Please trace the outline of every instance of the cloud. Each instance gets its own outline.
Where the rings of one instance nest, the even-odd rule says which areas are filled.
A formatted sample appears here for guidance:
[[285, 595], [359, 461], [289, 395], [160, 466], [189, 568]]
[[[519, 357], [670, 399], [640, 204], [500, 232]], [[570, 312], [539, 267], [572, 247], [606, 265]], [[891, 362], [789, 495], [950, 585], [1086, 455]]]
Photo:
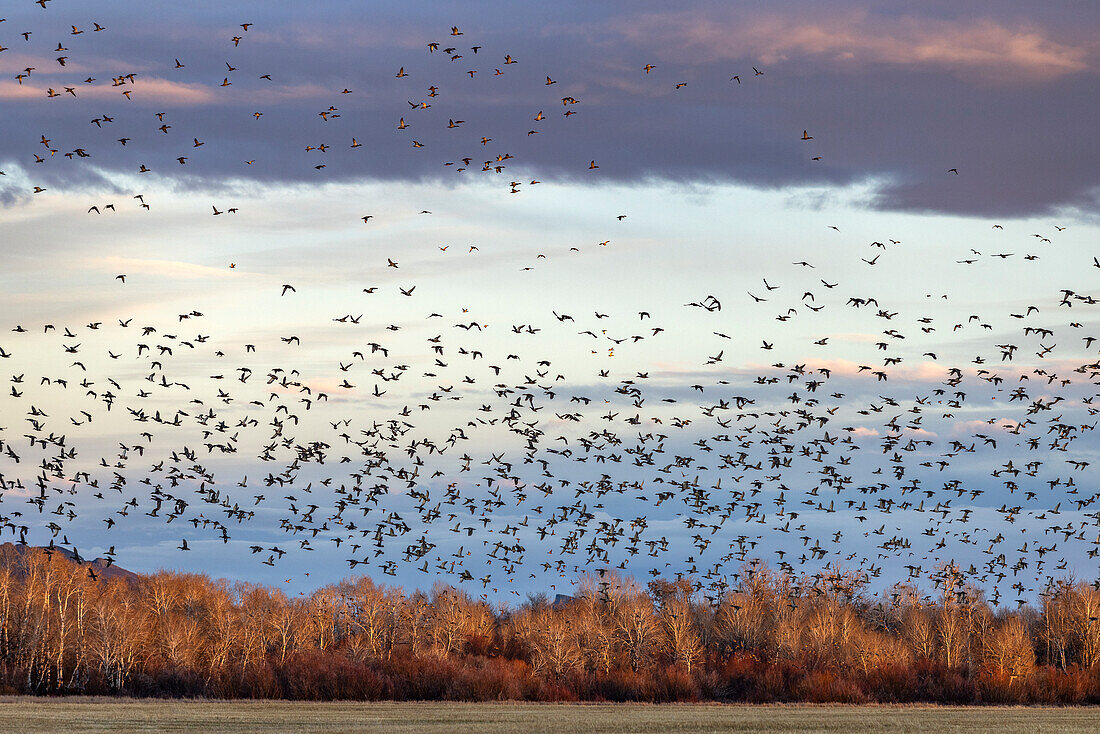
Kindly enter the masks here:
[[1041, 82], [1073, 73], [1092, 70], [1089, 49], [1053, 41], [1042, 28], [1024, 23], [1011, 27], [989, 19], [945, 20], [919, 17], [879, 18], [860, 11], [830, 12], [828, 16], [806, 21], [802, 14], [766, 13], [715, 18], [712, 13], [682, 12], [648, 14], [618, 21], [615, 28], [630, 41], [651, 44], [679, 61], [722, 61], [753, 57], [763, 66], [797, 60], [832, 64], [842, 69], [856, 71], [879, 65], [947, 70], [951, 73], [996, 82]]
[[1005, 418], [997, 418], [992, 422], [985, 420], [955, 421], [952, 425], [952, 434], [969, 434], [977, 432], [987, 432], [995, 428], [1003, 431], [1012, 432], [1017, 432], [1022, 429], [1023, 425], [1021, 422], [1011, 419]]
[[0, 82], [0, 99], [10, 100], [21, 99], [37, 99], [44, 98], [46, 94], [46, 89], [26, 84], [18, 84], [15, 82]]
[[[840, 185], [867, 184], [863, 206], [881, 209], [1014, 216], [1070, 210], [1090, 217], [1100, 186], [1090, 152], [1097, 53], [1070, 15], [1014, 3], [996, 18], [978, 17], [940, 3], [921, 4], [902, 15], [866, 10], [855, 0], [828, 6], [785, 0], [757, 10], [702, 0], [681, 11], [637, 12], [637, 4], [594, 7], [566, 4], [556, 25], [527, 9], [504, 21], [489, 9], [470, 8], [453, 21], [468, 29], [462, 42], [483, 47], [454, 63], [443, 53], [428, 54], [426, 42], [440, 39], [440, 29], [415, 11], [383, 13], [367, 25], [354, 4], [335, 3], [304, 24], [280, 8], [267, 9], [237, 49], [225, 40], [233, 24], [195, 11], [153, 14], [135, 2], [103, 21], [115, 32], [83, 37], [64, 70], [39, 48], [37, 70], [22, 86], [9, 79], [0, 83], [10, 135], [0, 141], [0, 158], [24, 158], [44, 129], [67, 146], [86, 148], [104, 170], [131, 171], [145, 163], [159, 172], [185, 150], [192, 159], [176, 173], [182, 189], [199, 190], [237, 176], [265, 182], [487, 180], [476, 162], [512, 154], [501, 181], [531, 177], [550, 183], [738, 183], [760, 188], [813, 187], [824, 204]], [[165, 136], [141, 124], [141, 117], [168, 109], [173, 133]], [[34, 173], [53, 185], [78, 174], [72, 167], [53, 174], [43, 165]], [[575, 117], [563, 118], [560, 99], [569, 94], [579, 100]], [[407, 102], [426, 101], [429, 85], [439, 89], [430, 109], [411, 110]], [[136, 70], [134, 85], [113, 87], [111, 76]], [[32, 46], [21, 57], [7, 51], [3, 68], [20, 69]], [[207, 142], [200, 152], [181, 147], [183, 133]], [[77, 94], [46, 99], [46, 88], [64, 89], [66, 78]], [[505, 52], [517, 54], [519, 63], [494, 76]], [[99, 129], [88, 121], [107, 113], [117, 119]], [[456, 163], [466, 157], [475, 162], [458, 178]], [[320, 142], [332, 147], [322, 154], [304, 149]], [[467, 120], [461, 130], [448, 129], [447, 119]], [[645, 75], [638, 58], [658, 64]], [[88, 86], [78, 68], [101, 80]], [[798, 139], [807, 127], [815, 139], [808, 144]], [[547, 73], [559, 82], [552, 88], [541, 83]], [[340, 117], [319, 117], [332, 104]], [[402, 116], [412, 131], [395, 130]], [[409, 78], [394, 76], [403, 65]]]
[[[133, 85], [128, 84], [116, 87], [109, 84], [88, 85], [75, 81], [69, 82], [57, 81], [44, 85], [10, 82], [0, 82], [0, 99], [11, 100], [28, 100], [47, 99], [56, 104], [73, 96], [66, 91], [67, 87], [74, 88], [76, 98], [110, 99], [123, 98], [122, 91], [131, 91], [131, 98], [140, 96], [143, 102], [156, 102], [163, 105], [189, 106], [199, 104], [208, 104], [216, 100], [211, 88], [205, 85], [175, 82], [153, 77], [140, 80]], [[47, 97], [50, 89], [62, 96], [53, 98]]]
[[853, 342], [858, 343], [874, 343], [882, 340], [882, 334], [857, 333], [838, 333], [830, 335], [831, 338], [837, 341]]
[[[218, 95], [218, 87], [200, 83], [177, 82], [155, 77], [140, 78], [133, 84], [118, 86], [107, 84], [88, 85], [78, 82], [55, 82], [45, 85], [37, 85], [29, 83], [0, 82], [0, 99], [11, 100], [28, 100], [49, 99], [59, 102], [73, 96], [64, 90], [71, 86], [79, 98], [90, 98], [99, 100], [122, 98], [122, 91], [130, 91], [132, 101], [144, 103], [156, 103], [162, 106], [180, 106], [193, 107], [199, 105], [224, 104], [228, 101], [226, 97]], [[292, 84], [250, 89], [233, 97], [230, 102], [235, 105], [242, 102], [275, 104], [286, 102], [321, 98], [331, 94], [318, 84]], [[50, 89], [63, 96], [55, 98], [47, 97]]]
[[178, 261], [132, 258], [113, 256], [87, 258], [86, 267], [96, 270], [130, 275], [135, 274], [162, 276], [178, 279], [237, 278], [237, 274], [225, 268], [219, 268]]
[[[789, 364], [804, 364], [807, 376], [812, 376], [822, 369], [828, 370], [831, 377], [859, 377], [874, 383], [879, 379], [872, 374], [873, 370], [885, 372], [890, 380], [935, 384], [942, 382], [948, 375], [948, 368], [935, 362], [926, 360], [887, 367], [880, 365], [863, 363], [845, 359], [804, 358], [789, 359]], [[745, 369], [751, 372], [770, 371], [770, 366], [757, 363], [747, 363]], [[872, 370], [860, 369], [868, 365]]]

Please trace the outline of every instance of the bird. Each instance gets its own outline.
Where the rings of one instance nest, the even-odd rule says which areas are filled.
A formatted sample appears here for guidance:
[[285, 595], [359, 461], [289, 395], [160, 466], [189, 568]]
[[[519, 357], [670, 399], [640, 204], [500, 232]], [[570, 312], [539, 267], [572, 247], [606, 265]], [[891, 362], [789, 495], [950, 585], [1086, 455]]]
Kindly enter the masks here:
[[[698, 260], [656, 230], [612, 243], [606, 232], [644, 193], [631, 186], [581, 192], [584, 207], [572, 207], [568, 189], [533, 186], [561, 175], [543, 165], [548, 145], [582, 158], [609, 155], [571, 116], [589, 105], [561, 95], [564, 119], [546, 118], [534, 90], [573, 83], [528, 52], [517, 70], [493, 67], [491, 45], [468, 47], [483, 69], [432, 66], [442, 53], [417, 62], [406, 51], [386, 57], [382, 70], [405, 85], [432, 73], [426, 101], [406, 101], [419, 140], [402, 140], [404, 104], [371, 92], [379, 122], [348, 101], [338, 109], [327, 95], [353, 95], [343, 79], [315, 80], [317, 89], [254, 88], [260, 58], [245, 44], [229, 61], [191, 49], [173, 85], [212, 82], [192, 109], [116, 114], [117, 105], [147, 105], [164, 91], [124, 76], [89, 87], [45, 87], [54, 111], [26, 113], [54, 134], [34, 142], [12, 206], [38, 207], [46, 228], [87, 203], [53, 209], [74, 191], [51, 180], [69, 174], [87, 190], [107, 184], [60, 170], [96, 160], [97, 170], [175, 159], [202, 181], [221, 176], [237, 189], [241, 159], [260, 179], [301, 168], [324, 183], [295, 189], [269, 219], [275, 256], [257, 257], [265, 239], [236, 228], [261, 219], [231, 217], [188, 229], [196, 245], [165, 262], [161, 251], [182, 241], [173, 222], [204, 211], [186, 180], [139, 165], [171, 203], [140, 221], [102, 197], [86, 209], [99, 237], [121, 237], [99, 268], [142, 257], [128, 294], [150, 303], [104, 299], [90, 318], [30, 324], [35, 301], [20, 302], [1, 339], [0, 356], [16, 372], [0, 395], [6, 426], [0, 435], [1, 526], [56, 537], [79, 532], [93, 512], [116, 535], [142, 524], [187, 523], [189, 535], [221, 540], [223, 561], [270, 565], [319, 557], [313, 574], [349, 547], [351, 569], [490, 588], [591, 570], [596, 588], [617, 569], [638, 575], [676, 571], [720, 603], [770, 563], [794, 587], [824, 591], [843, 567], [889, 589], [883, 578], [937, 591], [953, 559], [981, 556], [957, 588], [1001, 575], [1039, 589], [1039, 571], [1097, 551], [1086, 531], [1096, 500], [1087, 484], [1095, 416], [1096, 345], [1087, 279], [1051, 291], [1036, 268], [1056, 257], [1005, 247], [966, 254], [926, 248], [911, 258], [899, 241], [877, 235], [873, 259], [830, 239], [817, 284], [802, 278], [815, 231], [790, 217], [789, 257], [765, 238], [732, 268]], [[420, 185], [380, 184], [373, 204], [352, 204], [346, 178], [386, 167], [388, 178], [436, 180], [439, 164], [478, 183], [431, 189], [459, 206], [429, 205]], [[672, 108], [655, 64], [615, 94], [637, 94], [636, 125], [656, 124]], [[446, 245], [483, 215], [499, 223], [534, 222], [555, 232], [527, 242], [506, 227], [474, 244]], [[956, 287], [941, 267], [953, 261], [982, 269], [984, 287], [1012, 291], [1007, 307]], [[95, 37], [62, 19], [75, 49], [51, 51], [65, 71], [77, 71]], [[265, 269], [280, 279], [331, 279], [285, 303], [263, 284]], [[105, 105], [63, 135], [64, 104]], [[116, 164], [95, 141], [112, 124], [125, 154]], [[683, 74], [697, 92], [729, 72], [699, 67]], [[368, 205], [381, 221], [353, 240], [354, 208]], [[487, 125], [477, 106], [489, 98], [516, 108]], [[727, 295], [756, 276], [767, 290], [745, 302]], [[707, 295], [682, 297], [682, 271], [697, 275]], [[234, 114], [255, 118], [247, 136], [226, 136]], [[214, 43], [258, 40], [249, 22]], [[321, 125], [343, 128], [351, 146], [330, 144]], [[223, 117], [196, 115], [215, 90]], [[206, 277], [236, 279], [218, 295], [201, 285]], [[40, 276], [64, 289], [65, 264]], [[181, 130], [193, 139], [190, 158], [173, 143]], [[29, 90], [41, 73], [28, 68], [15, 87]], [[682, 139], [705, 145], [706, 132], [688, 127]], [[680, 613], [654, 605], [658, 627]], [[163, 65], [183, 49], [164, 39]], [[311, 240], [298, 251], [282, 245], [302, 233]], [[757, 338], [773, 364], [750, 357]], [[403, 261], [401, 284], [383, 277]], [[261, 96], [276, 108], [248, 113]], [[657, 150], [644, 165], [666, 166]], [[138, 257], [127, 236], [148, 246]], [[123, 175], [111, 191], [134, 185]]]

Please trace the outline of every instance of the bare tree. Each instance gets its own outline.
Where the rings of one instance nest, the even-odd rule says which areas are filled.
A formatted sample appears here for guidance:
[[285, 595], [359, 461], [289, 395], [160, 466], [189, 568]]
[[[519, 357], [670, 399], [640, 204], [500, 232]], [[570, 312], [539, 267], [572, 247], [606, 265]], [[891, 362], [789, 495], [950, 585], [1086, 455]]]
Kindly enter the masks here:
[[988, 670], [1015, 680], [1026, 676], [1033, 671], [1035, 660], [1034, 651], [1024, 623], [1018, 616], [1010, 616], [1005, 619], [986, 637], [984, 649], [985, 664]]
[[687, 599], [677, 598], [664, 602], [660, 615], [660, 627], [662, 635], [662, 646], [668, 659], [675, 665], [682, 666], [689, 674], [704, 652], [700, 637], [692, 604]]

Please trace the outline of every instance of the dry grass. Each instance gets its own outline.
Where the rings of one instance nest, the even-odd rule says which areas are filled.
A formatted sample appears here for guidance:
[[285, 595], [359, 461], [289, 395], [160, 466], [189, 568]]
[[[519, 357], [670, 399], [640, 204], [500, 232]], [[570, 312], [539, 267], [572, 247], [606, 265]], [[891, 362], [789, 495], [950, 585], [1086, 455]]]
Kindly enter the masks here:
[[1000, 734], [1023, 732], [1094, 732], [1100, 730], [1100, 708], [973, 708], [869, 706], [863, 707], [825, 706], [606, 705], [410, 703], [326, 703], [87, 699], [43, 699], [9, 697], [0, 699], [0, 730], [15, 732], [149, 732], [180, 731], [225, 732], [351, 732], [376, 731], [397, 734], [460, 732], [467, 734], [519, 732], [523, 734], [641, 732], [897, 732], [994, 731]]

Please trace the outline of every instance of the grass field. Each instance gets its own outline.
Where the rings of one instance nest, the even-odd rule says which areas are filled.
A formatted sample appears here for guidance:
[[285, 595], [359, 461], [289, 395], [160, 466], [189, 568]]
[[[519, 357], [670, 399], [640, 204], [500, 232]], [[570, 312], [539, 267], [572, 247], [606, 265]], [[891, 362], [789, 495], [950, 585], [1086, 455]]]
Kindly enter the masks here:
[[524, 734], [640, 732], [921, 732], [919, 733], [992, 731], [1004, 734], [1031, 732], [1100, 732], [1100, 709], [1074, 708], [999, 708], [792, 706], [480, 704], [420, 703], [343, 703], [240, 702], [58, 699], [47, 700], [17, 697], [0, 698], [0, 731], [37, 733], [198, 731], [205, 732], [391, 732], [395, 734], [458, 732], [465, 734], [520, 732]]

